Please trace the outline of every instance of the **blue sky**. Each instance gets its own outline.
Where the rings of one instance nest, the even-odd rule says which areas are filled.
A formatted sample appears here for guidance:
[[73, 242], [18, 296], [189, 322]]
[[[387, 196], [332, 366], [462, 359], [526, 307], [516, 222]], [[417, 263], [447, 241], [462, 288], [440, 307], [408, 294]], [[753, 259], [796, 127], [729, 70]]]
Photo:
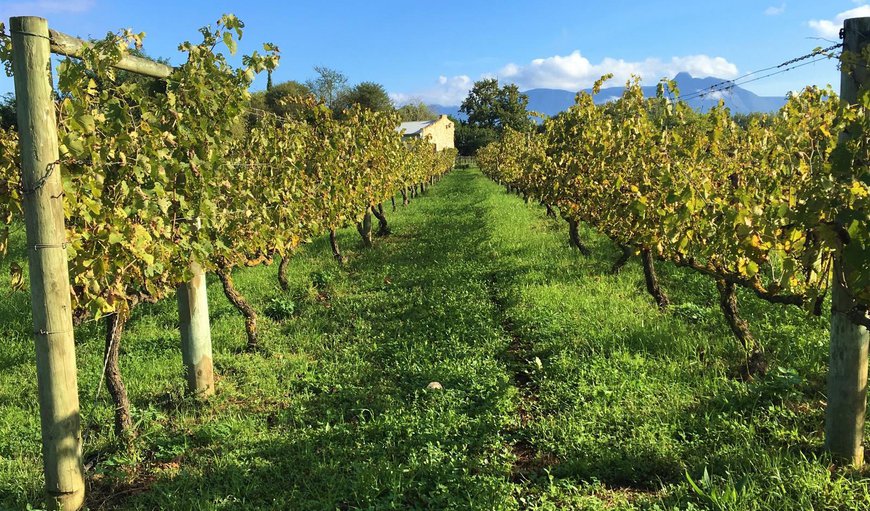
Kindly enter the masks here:
[[[27, 14], [47, 17], [52, 28], [81, 37], [102, 37], [106, 32], [128, 27], [146, 33], [145, 48], [150, 55], [169, 57], [176, 65], [184, 57], [176, 50], [179, 42], [198, 39], [197, 27], [215, 22], [222, 13], [233, 12], [247, 24], [239, 52], [256, 50], [262, 42], [273, 42], [281, 48], [281, 65], [273, 76], [276, 82], [293, 79], [302, 81], [313, 76], [312, 66], [324, 65], [344, 72], [352, 82], [375, 81], [383, 84], [397, 102], [420, 99], [428, 103], [458, 104], [476, 79], [491, 76], [516, 83], [523, 89], [546, 87], [574, 90], [587, 87], [602, 73], [613, 72], [622, 80], [632, 73], [640, 73], [647, 84], [685, 70], [696, 76], [734, 77], [781, 62], [835, 41], [844, 16], [870, 16], [869, 0], [779, 0], [714, 2], [649, 0], [496, 2], [442, 0], [429, 2], [389, 1], [216, 1], [0, 0], [0, 19]], [[759, 94], [780, 96], [809, 84], [838, 84], [839, 76], [833, 61], [824, 61], [750, 84], [746, 87]], [[1, 77], [0, 94], [13, 90], [11, 78]], [[254, 88], [265, 88], [265, 77], [256, 81]]]

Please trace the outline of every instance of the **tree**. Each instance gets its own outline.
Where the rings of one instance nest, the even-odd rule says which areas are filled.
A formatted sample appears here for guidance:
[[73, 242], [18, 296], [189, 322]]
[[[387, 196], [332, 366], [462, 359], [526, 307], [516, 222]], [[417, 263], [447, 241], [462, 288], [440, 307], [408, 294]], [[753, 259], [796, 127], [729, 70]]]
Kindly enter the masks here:
[[17, 116], [15, 98], [13, 94], [10, 93], [5, 95], [0, 100], [0, 129], [8, 130], [9, 129], [17, 129]]
[[499, 88], [498, 79], [493, 78], [477, 81], [461, 105], [460, 110], [468, 116], [468, 124], [473, 127], [494, 129], [500, 132], [506, 127], [521, 131], [529, 130], [533, 126], [527, 113], [528, 98], [525, 94], [521, 93], [515, 84], [508, 84]]
[[[428, 106], [423, 103], [418, 101], [418, 102], [404, 105], [397, 110], [403, 122], [434, 120], [438, 118], [438, 114], [432, 111]], [[458, 127], [459, 123], [454, 119], [454, 125]]]
[[336, 70], [323, 66], [315, 66], [314, 70], [318, 73], [318, 77], [313, 79], [307, 80], [305, 84], [318, 99], [322, 101], [331, 108], [334, 108], [337, 100], [347, 88], [347, 84], [348, 78], [342, 73]]
[[466, 121], [461, 121], [457, 119], [450, 117], [454, 124], [455, 128], [455, 145], [461, 156], [472, 156], [476, 154], [477, 150], [499, 139], [499, 133], [497, 128], [476, 126], [472, 125]]
[[498, 127], [498, 118], [496, 112], [496, 105], [498, 101], [499, 91], [498, 79], [485, 79], [476, 82], [466, 98], [461, 104], [460, 111], [464, 113], [468, 116], [467, 124], [477, 127], [490, 128], [494, 129]]
[[392, 102], [383, 86], [374, 82], [362, 82], [340, 94], [335, 103], [334, 110], [341, 111], [349, 108], [355, 104], [360, 105], [363, 109], [371, 111], [390, 111], [394, 109]]
[[257, 92], [251, 95], [251, 106], [256, 109], [265, 110], [274, 113], [279, 116], [295, 118], [301, 112], [302, 107], [291, 100], [294, 98], [303, 98], [312, 95], [312, 91], [304, 84], [292, 80], [272, 86], [269, 90]]
[[520, 92], [517, 85], [513, 84], [509, 84], [501, 87], [498, 99], [496, 112], [500, 128], [508, 127], [520, 131], [524, 131], [533, 127], [533, 124], [529, 117], [527, 109], [528, 105], [528, 96]]

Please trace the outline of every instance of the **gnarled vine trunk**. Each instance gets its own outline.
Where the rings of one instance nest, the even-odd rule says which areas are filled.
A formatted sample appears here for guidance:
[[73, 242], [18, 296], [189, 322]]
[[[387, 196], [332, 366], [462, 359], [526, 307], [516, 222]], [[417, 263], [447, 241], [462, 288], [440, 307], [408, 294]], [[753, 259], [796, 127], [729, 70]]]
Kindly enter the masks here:
[[372, 247], [372, 226], [371, 213], [369, 208], [367, 208], [362, 221], [357, 223], [357, 229], [363, 241], [363, 245], [367, 248]]
[[278, 278], [279, 284], [282, 290], [287, 291], [289, 288], [289, 283], [288, 279], [287, 272], [289, 265], [290, 255], [291, 254], [287, 253], [282, 256], [280, 262], [278, 266]]
[[670, 305], [670, 300], [660, 286], [658, 280], [655, 270], [654, 259], [650, 249], [644, 248], [641, 252], [645, 278], [646, 288], [657, 304], [660, 309], [663, 309]]
[[392, 197], [391, 198], [392, 209], [394, 213], [395, 212], [397, 208], [396, 209], [396, 205], [395, 196], [394, 196]]
[[619, 273], [627, 263], [633, 253], [633, 249], [627, 245], [619, 244], [620, 249], [621, 253], [620, 257], [616, 260], [611, 268], [610, 273], [615, 275]]
[[379, 225], [376, 234], [378, 236], [388, 236], [391, 232], [388, 223], [387, 219], [384, 213], [384, 209], [382, 203], [380, 203], [376, 206], [372, 206], [371, 210], [372, 212], [378, 220]]
[[346, 258], [342, 254], [339, 246], [337, 240], [336, 233], [335, 229], [330, 229], [329, 236], [330, 243], [333, 255], [336, 261], [341, 265], [345, 264]]
[[247, 340], [246, 351], [251, 352], [256, 351], [259, 346], [259, 342], [257, 334], [257, 316], [256, 312], [243, 296], [235, 287], [230, 271], [224, 268], [220, 268], [215, 271], [222, 283], [224, 292], [227, 298], [245, 318], [245, 325]]
[[722, 279], [717, 279], [716, 283], [720, 297], [719, 304], [721, 309], [732, 332], [740, 343], [744, 350], [748, 353], [755, 348], [755, 342], [748, 328], [748, 324], [739, 315], [737, 301], [736, 288], [735, 284], [726, 281]]
[[818, 317], [822, 315], [823, 311], [823, 306], [827, 295], [827, 291], [825, 289], [820, 295], [816, 297], [813, 303], [812, 314]]
[[401, 193], [403, 198], [403, 202], [402, 203], [403, 207], [408, 205], [409, 201], [408, 192], [406, 188], [401, 188]]
[[107, 389], [114, 405], [114, 430], [117, 437], [128, 439], [132, 434], [132, 424], [130, 404], [126, 388], [123, 382], [119, 364], [120, 345], [123, 331], [129, 316], [129, 311], [122, 310], [106, 317], [105, 355], [105, 376]]
[[580, 239], [578, 223], [575, 219], [567, 218], [567, 220], [569, 227], [569, 237], [571, 245], [579, 250], [581, 254], [587, 257], [591, 255], [591, 252]]
[[739, 314], [736, 290], [736, 284], [717, 278], [716, 283], [720, 298], [719, 304], [728, 325], [742, 347], [746, 356], [745, 372], [744, 376], [748, 378], [759, 374], [763, 375], [767, 369], [767, 364], [763, 351], [750, 332], [748, 324]]
[[556, 215], [550, 204], [545, 203], [541, 202], [546, 208], [546, 215], [549, 217], [556, 218]]

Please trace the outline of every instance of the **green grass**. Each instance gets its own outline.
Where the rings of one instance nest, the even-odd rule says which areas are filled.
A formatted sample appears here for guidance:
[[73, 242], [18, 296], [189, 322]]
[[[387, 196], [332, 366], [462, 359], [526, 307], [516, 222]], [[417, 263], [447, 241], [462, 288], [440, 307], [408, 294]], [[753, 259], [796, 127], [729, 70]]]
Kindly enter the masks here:
[[[132, 451], [118, 449], [111, 430], [111, 409], [104, 389], [94, 405], [103, 348], [101, 324], [86, 324], [76, 330], [79, 377], [89, 471], [90, 509], [864, 509], [870, 506], [869, 482], [861, 472], [831, 471], [821, 451], [826, 347], [825, 321], [741, 295], [742, 310], [772, 360], [770, 375], [746, 383], [734, 377], [741, 355], [720, 316], [714, 286], [702, 277], [662, 264], [659, 277], [677, 305], [661, 314], [645, 293], [640, 265], [634, 261], [617, 277], [607, 273], [618, 250], [592, 231], [582, 232], [595, 254], [585, 259], [568, 247], [566, 225], [546, 217], [542, 208], [521, 202], [473, 169], [454, 171], [424, 196], [389, 216], [393, 233], [365, 251], [352, 230], [341, 231], [339, 241], [351, 259], [346, 268], [337, 267], [323, 238], [307, 246], [292, 260], [289, 292], [278, 289], [275, 266], [237, 271], [235, 283], [261, 313], [263, 354], [246, 354], [243, 321], [224, 297], [216, 281], [209, 286], [218, 395], [205, 405], [185, 398], [174, 301], [138, 307], [125, 335], [121, 360], [139, 432]], [[0, 310], [0, 509], [41, 505], [40, 436], [27, 295], [2, 292]], [[8, 265], [1, 266], [0, 289], [8, 289]], [[441, 382], [443, 390], [426, 390], [431, 381]]]

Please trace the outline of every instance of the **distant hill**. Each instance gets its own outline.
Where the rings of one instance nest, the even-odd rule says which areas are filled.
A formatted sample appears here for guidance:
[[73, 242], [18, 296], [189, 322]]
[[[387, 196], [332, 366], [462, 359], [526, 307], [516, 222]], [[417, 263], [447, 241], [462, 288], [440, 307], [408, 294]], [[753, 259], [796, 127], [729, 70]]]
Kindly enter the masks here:
[[449, 115], [458, 119], [465, 120], [466, 118], [465, 114], [459, 112], [459, 106], [448, 106], [442, 105], [432, 104], [428, 105], [431, 110], [440, 115]]
[[[731, 108], [732, 113], [773, 112], [785, 105], [785, 97], [760, 96], [738, 86], [701, 97], [694, 97], [686, 102], [698, 111], [705, 111], [716, 105], [721, 98], [727, 107]], [[576, 92], [557, 89], [535, 88], [523, 92], [529, 97], [528, 109], [551, 116], [558, 114], [573, 105]], [[681, 95], [686, 97], [696, 92], [727, 81], [716, 77], [696, 78], [684, 72], [677, 74], [674, 78]], [[620, 97], [624, 88], [623, 86], [604, 88], [594, 99], [598, 104]], [[429, 105], [436, 113], [451, 115], [461, 119], [465, 118], [464, 114], [459, 114], [459, 106]], [[644, 94], [648, 97], [655, 97], [657, 85], [643, 87]], [[591, 88], [585, 91], [591, 93]]]

